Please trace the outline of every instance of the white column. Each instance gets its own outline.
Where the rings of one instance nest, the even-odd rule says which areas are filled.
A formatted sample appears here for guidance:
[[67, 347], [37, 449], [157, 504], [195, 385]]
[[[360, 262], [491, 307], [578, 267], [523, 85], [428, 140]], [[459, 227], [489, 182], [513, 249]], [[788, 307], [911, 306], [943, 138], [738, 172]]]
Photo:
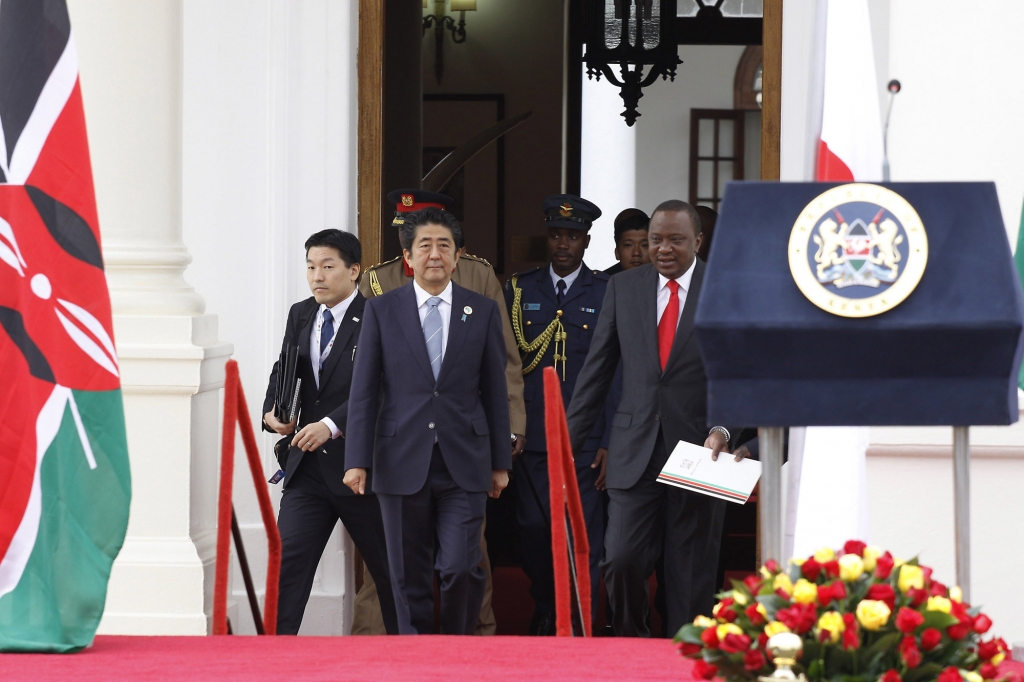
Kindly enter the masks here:
[[83, 96], [118, 353], [121, 366], [133, 492], [127, 540], [113, 568], [101, 633], [162, 634], [206, 634], [212, 598], [219, 434], [219, 389], [223, 384], [223, 365], [233, 348], [217, 340], [217, 317], [204, 314], [204, 300], [182, 277], [191, 259], [182, 239], [182, 4], [177, 0], [70, 0], [69, 10], [79, 52]]
[[636, 207], [636, 128], [627, 126], [620, 114], [624, 104], [619, 94], [619, 89], [602, 77], [601, 81], [589, 80], [584, 74], [582, 94], [581, 149], [581, 195], [599, 205], [603, 216], [596, 221], [590, 231], [591, 241], [585, 257], [588, 266], [595, 269], [604, 269], [615, 264], [614, 219], [622, 209]]

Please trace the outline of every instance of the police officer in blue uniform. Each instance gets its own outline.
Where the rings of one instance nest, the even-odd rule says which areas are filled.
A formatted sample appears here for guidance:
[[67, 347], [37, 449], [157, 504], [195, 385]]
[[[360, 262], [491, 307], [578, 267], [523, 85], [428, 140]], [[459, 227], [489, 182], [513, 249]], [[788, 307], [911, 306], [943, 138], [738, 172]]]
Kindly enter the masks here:
[[[542, 205], [546, 218], [549, 265], [514, 275], [505, 286], [506, 301], [523, 361], [527, 421], [525, 449], [515, 462], [520, 553], [524, 570], [529, 578], [536, 610], [530, 625], [531, 635], [553, 635], [555, 631], [554, 577], [552, 563], [543, 377], [543, 368], [554, 367], [562, 381], [562, 399], [568, 407], [594, 333], [610, 275], [587, 267], [582, 257], [590, 241], [589, 228], [602, 212], [595, 204], [574, 195], [549, 196]], [[590, 547], [591, 585], [595, 595], [600, 577], [599, 565], [604, 549], [604, 516], [600, 494], [595, 485], [599, 469], [592, 467], [605, 425], [600, 419], [581, 453], [573, 453]]]

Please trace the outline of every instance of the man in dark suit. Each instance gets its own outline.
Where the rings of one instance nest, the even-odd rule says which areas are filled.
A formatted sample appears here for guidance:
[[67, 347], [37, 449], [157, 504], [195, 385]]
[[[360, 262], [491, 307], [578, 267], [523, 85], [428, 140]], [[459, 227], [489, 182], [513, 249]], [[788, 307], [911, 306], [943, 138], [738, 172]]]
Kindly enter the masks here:
[[[505, 287], [505, 298], [523, 360], [527, 426], [525, 451], [516, 459], [517, 485], [516, 515], [522, 568], [531, 581], [530, 592], [536, 608], [529, 627], [530, 635], [555, 635], [555, 593], [550, 529], [551, 519], [548, 476], [543, 368], [554, 367], [562, 380], [562, 400], [568, 404], [590, 347], [609, 275], [588, 268], [582, 259], [590, 241], [589, 228], [602, 212], [595, 204], [579, 197], [559, 194], [548, 197], [542, 204], [547, 228], [548, 265], [514, 275]], [[575, 450], [575, 464], [590, 547], [591, 581], [596, 593], [599, 578], [599, 564], [603, 555], [604, 515], [602, 499], [595, 485], [599, 468], [592, 466], [605, 427], [602, 419], [582, 450]]]
[[[408, 215], [403, 230], [406, 259], [414, 270], [413, 282], [368, 301], [353, 376], [354, 390], [349, 406], [348, 458], [345, 482], [358, 494], [366, 493], [368, 470], [373, 474], [372, 490], [380, 497], [400, 633], [425, 635], [434, 631], [433, 584], [434, 568], [440, 573], [441, 634], [474, 634], [485, 586], [479, 541], [488, 494], [496, 498], [507, 485], [511, 464], [510, 427], [505, 372], [507, 360], [499, 309], [493, 300], [454, 284], [451, 280], [462, 238], [460, 224], [449, 212], [431, 207]], [[439, 545], [435, 561], [434, 538]]]
[[[283, 544], [277, 634], [297, 634], [319, 560], [338, 519], [343, 523], [379, 584], [390, 586], [384, 530], [376, 496], [355, 496], [344, 483], [347, 415], [355, 349], [359, 338], [365, 300], [355, 288], [360, 274], [361, 246], [356, 236], [332, 228], [312, 235], [306, 242], [307, 278], [313, 297], [292, 306], [286, 324], [285, 343], [298, 346], [297, 376], [301, 379], [298, 431], [292, 438], [281, 465], [286, 475], [278, 522]], [[275, 363], [265, 399], [263, 429], [285, 436], [295, 432], [295, 422], [285, 424], [275, 418], [273, 410], [279, 363]], [[380, 591], [381, 611], [388, 633], [398, 632], [394, 600], [390, 588]]]
[[623, 393], [612, 423], [606, 475], [610, 504], [605, 546], [604, 577], [612, 607], [612, 625], [616, 636], [649, 636], [647, 583], [659, 554], [664, 553], [667, 612], [666, 632], [671, 634], [698, 614], [709, 613], [714, 601], [715, 581], [725, 501], [657, 483], [657, 477], [675, 444], [681, 440], [711, 448], [715, 458], [729, 446], [730, 430], [717, 425], [708, 430], [706, 408], [706, 378], [693, 329], [695, 311], [706, 266], [694, 256], [701, 243], [700, 221], [691, 205], [674, 199], [658, 206], [651, 218], [649, 240], [652, 264], [628, 270], [611, 278], [595, 337], [567, 415], [574, 451], [580, 451], [600, 414], [617, 365], [622, 361]]

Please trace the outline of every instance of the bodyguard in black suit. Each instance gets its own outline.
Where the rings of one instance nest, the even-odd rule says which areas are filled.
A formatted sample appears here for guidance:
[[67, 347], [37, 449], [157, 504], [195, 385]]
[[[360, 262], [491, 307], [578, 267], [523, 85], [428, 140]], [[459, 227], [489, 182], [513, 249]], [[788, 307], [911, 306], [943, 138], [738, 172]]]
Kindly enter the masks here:
[[611, 277], [595, 338], [567, 414], [574, 451], [583, 447], [594, 421], [599, 417], [617, 365], [622, 362], [622, 396], [612, 422], [606, 474], [610, 505], [605, 545], [604, 576], [612, 608], [612, 625], [616, 636], [649, 636], [647, 583], [659, 554], [664, 553], [667, 612], [666, 632], [671, 634], [698, 614], [709, 614], [714, 601], [716, 571], [726, 502], [659, 483], [657, 477], [675, 444], [681, 440], [713, 449], [715, 458], [729, 446], [729, 429], [707, 425], [706, 378], [694, 331], [694, 317], [705, 268], [695, 254], [701, 243], [699, 218], [691, 206], [679, 200], [660, 204], [652, 216], [649, 232], [651, 264], [631, 269]]
[[[332, 229], [313, 234], [305, 244], [307, 255], [307, 278], [313, 297], [292, 306], [286, 323], [285, 342], [299, 345], [297, 375], [301, 380], [298, 432], [293, 437], [284, 460], [280, 463], [286, 474], [278, 522], [283, 544], [277, 634], [297, 634], [319, 560], [337, 521], [341, 520], [379, 586], [382, 615], [388, 633], [398, 633], [393, 595], [391, 591], [383, 526], [377, 497], [354, 495], [343, 482], [345, 470], [347, 413], [355, 350], [359, 341], [365, 300], [355, 288], [360, 274], [361, 247], [355, 235]], [[296, 423], [283, 424], [274, 417], [273, 408], [279, 363], [275, 363], [265, 400], [263, 429], [285, 435], [293, 434]]]
[[[528, 631], [533, 635], [555, 635], [554, 579], [550, 529], [551, 520], [545, 418], [543, 368], [553, 366], [561, 379], [562, 401], [568, 406], [592, 342], [609, 275], [589, 269], [582, 259], [590, 241], [589, 228], [602, 212], [593, 202], [570, 195], [552, 195], [541, 204], [546, 216], [549, 265], [512, 276], [505, 288], [505, 298], [523, 360], [527, 425], [525, 449], [516, 461], [517, 487], [516, 511], [520, 554], [523, 569], [531, 581], [530, 593], [536, 608]], [[574, 449], [574, 460], [589, 542], [592, 590], [597, 591], [600, 576], [599, 563], [603, 555], [604, 521], [603, 503], [596, 482], [600, 466], [595, 460], [605, 425], [601, 419], [582, 449]]]
[[511, 465], [510, 427], [505, 373], [507, 358], [498, 305], [492, 299], [455, 285], [450, 279], [458, 258], [461, 229], [454, 216], [441, 209], [427, 208], [406, 216], [402, 242], [411, 246], [404, 254], [414, 271], [413, 281], [367, 302], [360, 343], [356, 356], [348, 419], [348, 457], [345, 483], [361, 495], [370, 487], [367, 476], [372, 472], [372, 489], [380, 499], [400, 632], [406, 635], [434, 633], [433, 580], [435, 567], [440, 575], [441, 634], [474, 634], [485, 586], [479, 541], [488, 494], [496, 498], [506, 486]]

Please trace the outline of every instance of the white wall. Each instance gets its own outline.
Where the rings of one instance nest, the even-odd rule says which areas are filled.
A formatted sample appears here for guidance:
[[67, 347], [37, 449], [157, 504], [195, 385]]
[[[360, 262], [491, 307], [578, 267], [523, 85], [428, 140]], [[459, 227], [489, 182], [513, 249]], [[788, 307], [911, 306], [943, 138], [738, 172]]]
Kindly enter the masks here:
[[[298, 3], [276, 0], [260, 3], [231, 0], [205, 2], [186, 0], [184, 9], [183, 176], [183, 238], [194, 259], [186, 277], [206, 295], [207, 310], [219, 315], [221, 338], [233, 341], [251, 418], [258, 426], [269, 373], [279, 351], [289, 305], [310, 295], [305, 281], [303, 241], [313, 232], [329, 227], [355, 231], [355, 83], [356, 15], [354, 6], [321, 0]], [[344, 597], [352, 585], [346, 566], [345, 544], [337, 530], [325, 553], [303, 625], [303, 633], [340, 634], [350, 620], [350, 604]], [[234, 501], [259, 592], [265, 583], [266, 541], [241, 440], [236, 445]], [[254, 631], [240, 576], [237, 572], [232, 587], [239, 606], [233, 622], [237, 633]], [[271, 451], [274, 436], [259, 435], [266, 479], [278, 468]], [[272, 486], [272, 496], [277, 504], [280, 486]]]

